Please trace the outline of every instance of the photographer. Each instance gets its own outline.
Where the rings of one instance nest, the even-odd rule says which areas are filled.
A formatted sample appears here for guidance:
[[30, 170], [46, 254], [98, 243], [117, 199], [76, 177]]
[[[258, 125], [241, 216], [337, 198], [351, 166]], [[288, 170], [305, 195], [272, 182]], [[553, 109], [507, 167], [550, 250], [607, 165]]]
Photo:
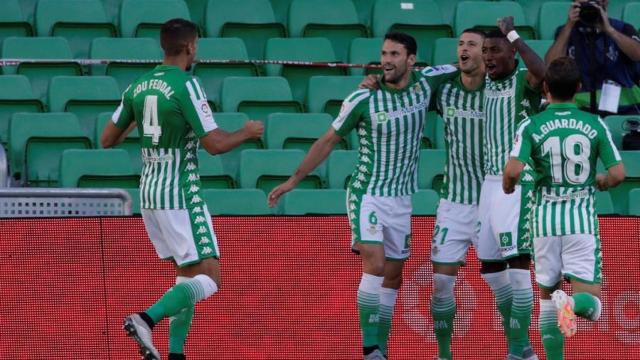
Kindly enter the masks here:
[[605, 115], [610, 113], [627, 114], [640, 114], [640, 38], [636, 30], [630, 25], [619, 20], [609, 18], [606, 11], [609, 0], [574, 0], [569, 12], [567, 23], [556, 30], [555, 42], [546, 54], [545, 63], [549, 64], [555, 59], [565, 56], [573, 58], [578, 64], [582, 78], [582, 87], [581, 92], [577, 94], [576, 100], [579, 106], [593, 113], [598, 112], [598, 103], [603, 84], [611, 85], [608, 89], [620, 87], [620, 93], [618, 98], [617, 89], [613, 91], [614, 103], [618, 103], [617, 110], [614, 104], [613, 109], [609, 106], [606, 112], [601, 109], [600, 114]]

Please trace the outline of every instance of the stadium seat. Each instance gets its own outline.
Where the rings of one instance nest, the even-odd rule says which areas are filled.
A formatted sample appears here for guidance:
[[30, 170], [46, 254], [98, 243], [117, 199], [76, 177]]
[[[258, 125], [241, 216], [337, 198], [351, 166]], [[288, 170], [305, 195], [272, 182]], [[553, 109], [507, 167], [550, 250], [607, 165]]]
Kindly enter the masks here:
[[23, 112], [42, 112], [44, 109], [42, 102], [36, 97], [27, 78], [22, 75], [5, 75], [0, 77], [0, 144], [6, 145], [8, 141], [9, 125], [12, 113]]
[[159, 34], [161, 25], [170, 19], [179, 18], [190, 20], [189, 10], [183, 0], [122, 0], [120, 11], [120, 37], [149, 37], [159, 39]]
[[119, 20], [119, 16], [120, 8], [122, 1], [123, 0], [101, 0], [105, 9], [105, 12], [108, 18], [112, 23], [117, 24]]
[[74, 149], [69, 149], [62, 152], [60, 164], [60, 186], [66, 188], [72, 187], [87, 188], [111, 188], [134, 189], [139, 188], [140, 176], [134, 172], [129, 161], [129, 155], [125, 150], [119, 149], [102, 149], [96, 150]]
[[66, 38], [69, 42], [74, 58], [87, 58], [89, 53], [89, 47], [92, 39], [99, 37], [113, 37], [117, 36], [115, 27], [108, 18], [105, 12], [102, 2], [99, 0], [39, 0], [36, 10], [35, 19], [36, 31], [39, 36], [58, 36]]
[[436, 215], [439, 198], [438, 192], [434, 190], [430, 189], [423, 189], [419, 190], [412, 195], [412, 201], [413, 215]]
[[66, 149], [74, 148], [87, 149], [91, 148], [91, 141], [82, 130], [76, 116], [70, 113], [17, 113], [12, 116], [9, 140], [11, 171], [13, 177], [20, 180], [24, 184], [31, 186], [46, 187], [57, 186], [59, 177], [60, 154]]
[[518, 2], [507, 1], [493, 2], [463, 1], [458, 3], [454, 22], [457, 35], [461, 34], [463, 30], [468, 28], [493, 29], [497, 27], [497, 17], [513, 16], [515, 27], [519, 34], [524, 39], [535, 39], [535, 32], [533, 27], [528, 24], [522, 8]]
[[[539, 56], [540, 56], [543, 60], [549, 48], [553, 45], [554, 40], [527, 40], [527, 45]], [[519, 53], [518, 52], [517, 58], [521, 60], [521, 57]], [[523, 60], [520, 64], [524, 64]]]
[[629, 0], [609, 0], [608, 5], [607, 12], [610, 18], [618, 19], [622, 19], [625, 6], [630, 3], [633, 3]]
[[221, 94], [222, 112], [242, 112], [248, 115], [251, 120], [265, 120], [270, 113], [279, 112], [302, 112], [302, 104], [294, 100], [289, 85], [286, 79], [282, 77], [228, 77], [223, 80], [223, 84]]
[[431, 149], [436, 148], [437, 144], [436, 138], [437, 124], [443, 121], [437, 112], [433, 111], [427, 112], [427, 116], [423, 130], [423, 136], [421, 140], [421, 149]]
[[418, 184], [420, 189], [432, 189], [439, 192], [442, 186], [444, 170], [446, 159], [446, 154], [444, 150], [425, 149], [420, 151], [420, 155], [418, 169]]
[[[527, 20], [527, 24], [534, 27], [538, 26], [540, 22], [541, 8], [544, 3], [548, 3], [548, 0], [530, 0], [526, 1], [518, 1], [522, 7], [525, 14]], [[569, 2], [572, 0], [555, 0], [555, 2]], [[568, 12], [564, 12], [565, 19], [566, 21], [567, 13]], [[541, 30], [541, 28], [539, 27], [536, 29]], [[542, 33], [538, 32], [538, 36]], [[539, 36], [540, 39], [544, 37]]]
[[[113, 77], [118, 83], [121, 93], [134, 81], [140, 76], [153, 69], [156, 65], [160, 63], [163, 57], [163, 53], [157, 42], [149, 38], [96, 38], [91, 42], [90, 55], [90, 59], [105, 59], [113, 61], [106, 65], [92, 65], [90, 68], [91, 75], [105, 75]], [[116, 61], [114, 60], [144, 60], [152, 62], [138, 64]]]
[[330, 155], [327, 161], [327, 175], [328, 187], [332, 189], [346, 189], [351, 176], [358, 162], [358, 151], [334, 150]]
[[347, 62], [350, 44], [352, 39], [362, 37], [368, 37], [368, 32], [367, 27], [359, 22], [355, 7], [351, 0], [325, 0], [321, 1], [293, 0], [289, 9], [288, 26], [289, 36], [294, 37], [324, 37], [330, 40], [337, 58], [340, 62]]
[[[434, 0], [438, 5], [443, 19], [445, 23], [449, 24], [453, 24], [454, 22], [455, 13], [457, 5], [461, 0]], [[480, 1], [487, 1], [485, 0], [477, 0]]]
[[114, 112], [121, 100], [121, 95], [117, 83], [113, 78], [106, 76], [93, 76], [89, 77], [71, 76], [57, 76], [52, 79], [49, 89], [49, 107], [51, 112], [71, 112], [77, 115], [83, 129], [88, 137], [93, 138], [95, 131], [95, 125], [97, 114], [104, 112]]
[[[328, 114], [320, 113], [292, 114], [275, 113], [268, 116], [265, 126], [265, 141], [268, 149], [299, 149], [307, 152], [313, 143], [313, 142], [325, 134], [331, 126], [333, 119]], [[344, 150], [349, 147], [345, 138], [333, 148], [339, 150]]]
[[571, 2], [561, 1], [551, 1], [549, 2], [544, 2], [540, 8], [540, 13], [538, 25], [538, 34], [540, 39], [547, 40], [554, 40], [556, 31], [559, 26], [563, 26], [567, 20], [569, 8], [571, 7]]
[[435, 149], [445, 149], [446, 147], [445, 134], [445, 124], [443, 119], [438, 115], [435, 122], [435, 133], [434, 137], [435, 143], [433, 144]]
[[31, 24], [35, 23], [34, 22], [34, 18], [35, 10], [38, 0], [18, 0], [22, 10], [25, 20]]
[[198, 160], [200, 175], [200, 179], [203, 189], [232, 189], [236, 187], [235, 181], [232, 175], [225, 171], [223, 165], [221, 158], [218, 156], [214, 156], [208, 153], [204, 150], [198, 150]]
[[284, 196], [281, 202], [282, 213], [285, 215], [341, 215], [346, 214], [346, 191], [341, 189], [329, 189], [315, 190], [295, 189]]
[[311, 113], [319, 113], [323, 112], [331, 115], [332, 119], [338, 115], [344, 99], [353, 92], [357, 90], [359, 85], [363, 80], [362, 76], [314, 76], [309, 79], [307, 102], [306, 103], [306, 110]]
[[636, 29], [640, 29], [640, 2], [633, 2], [635, 3], [630, 3], [625, 6], [622, 19], [625, 22], [630, 24]]
[[356, 9], [359, 19], [360, 23], [370, 27], [371, 23], [371, 17], [373, 9], [374, 3], [375, 5], [376, 0], [352, 0]]
[[[295, 171], [303, 159], [306, 154], [301, 150], [245, 150], [241, 153], [240, 160], [240, 166], [239, 179], [241, 188], [257, 188], [262, 190], [267, 194], [275, 187], [288, 179]], [[304, 189], [318, 189], [322, 188], [322, 182], [318, 168], [316, 169], [298, 184], [297, 188]]]
[[207, 7], [205, 23], [206, 33], [206, 37], [237, 37], [242, 39], [246, 45], [250, 59], [262, 59], [264, 55], [264, 50], [267, 39], [277, 37], [286, 37], [286, 31], [285, 26], [281, 23], [276, 22], [274, 13], [269, 0], [209, 0]]
[[[265, 59], [270, 60], [316, 61], [319, 62], [335, 62], [336, 58], [331, 43], [326, 38], [272, 38], [267, 41], [265, 52]], [[277, 65], [266, 65], [266, 72], [268, 76], [282, 76], [288, 80], [294, 100], [304, 103], [306, 99], [308, 82], [310, 77], [320, 75], [345, 75], [347, 71], [343, 68], [329, 67]]]
[[616, 187], [609, 190], [613, 201], [616, 213], [623, 214], [628, 213], [629, 203], [628, 204], [629, 196], [629, 191], [636, 188], [640, 188], [640, 151], [620, 151], [625, 168], [626, 176], [624, 182]]
[[266, 194], [262, 190], [256, 189], [204, 189], [202, 194], [211, 215], [272, 215], [272, 210], [268, 207]]
[[628, 116], [620, 115], [610, 115], [603, 120], [607, 126], [610, 131], [613, 141], [617, 148], [617, 149], [622, 150], [622, 140], [623, 136], [627, 133], [627, 128], [626, 121], [632, 119], [640, 121], [640, 117], [633, 115]]
[[[258, 68], [253, 64], [248, 63], [228, 64], [213, 64], [199, 63], [194, 65], [193, 70], [193, 74], [201, 79], [205, 92], [210, 103], [215, 103], [214, 110], [220, 107], [220, 91], [224, 78], [230, 76], [246, 76], [251, 77], [258, 76]], [[198, 51], [197, 56], [199, 60], [249, 60], [244, 42], [238, 38], [200, 38], [198, 45]]]
[[377, 0], [373, 9], [372, 22], [373, 36], [382, 37], [389, 31], [398, 31], [407, 33], [413, 36], [419, 44], [418, 49], [419, 58], [424, 59], [431, 59], [433, 46], [436, 39], [444, 37], [451, 37], [453, 34], [451, 26], [443, 20], [439, 7], [435, 2], [427, 0], [416, 0], [411, 2], [407, 2], [403, 0]]
[[275, 16], [275, 20], [279, 23], [284, 24], [288, 24], [288, 18], [289, 8], [292, 0], [270, 0], [271, 5]]
[[[352, 40], [349, 53], [349, 63], [356, 64], [373, 64], [380, 65], [381, 54], [381, 50], [383, 43], [383, 38], [357, 38]], [[381, 70], [377, 69], [349, 68], [349, 74], [353, 76], [362, 76], [365, 74], [380, 74]]]
[[440, 38], [435, 41], [432, 60], [431, 59], [431, 63], [435, 65], [450, 64], [457, 63], [457, 56], [458, 38]]
[[[141, 172], [142, 166], [141, 148], [139, 132], [137, 126], [129, 133], [122, 143], [118, 144], [113, 148], [123, 149], [127, 151], [130, 157], [130, 161], [133, 171], [139, 174]], [[101, 149], [100, 138], [103, 131], [106, 125], [111, 119], [113, 112], [104, 112], [99, 114], [98, 113], [95, 129], [94, 143], [96, 148]]]
[[609, 215], [616, 214], [610, 193], [608, 192], [596, 191], [596, 204], [595, 208], [598, 215]]
[[2, 57], [16, 59], [43, 59], [60, 60], [69, 59], [69, 62], [64, 62], [54, 63], [50, 62], [44, 63], [22, 63], [16, 67], [12, 66], [7, 66], [2, 69], [5, 74], [18, 74], [25, 75], [30, 81], [34, 94], [43, 101], [45, 102], [49, 84], [51, 77], [63, 75], [72, 76], [81, 75], [82, 71], [81, 66], [77, 63], [71, 61], [72, 54], [67, 40], [61, 37], [44, 37], [24, 38], [12, 37], [7, 39], [3, 42], [2, 51]]
[[0, 12], [0, 46], [4, 39], [10, 37], [25, 37], [33, 35], [33, 30], [31, 25], [24, 16], [18, 0], [4, 0], [2, 6], [2, 12]]
[[628, 215], [635, 216], [640, 216], [640, 188], [635, 188], [637, 189], [631, 189], [629, 193], [629, 198], [628, 202], [629, 204], [629, 208]]
[[208, 0], [185, 0], [187, 6], [189, 11], [191, 20], [195, 23], [202, 29], [204, 28], [204, 23], [206, 8]]

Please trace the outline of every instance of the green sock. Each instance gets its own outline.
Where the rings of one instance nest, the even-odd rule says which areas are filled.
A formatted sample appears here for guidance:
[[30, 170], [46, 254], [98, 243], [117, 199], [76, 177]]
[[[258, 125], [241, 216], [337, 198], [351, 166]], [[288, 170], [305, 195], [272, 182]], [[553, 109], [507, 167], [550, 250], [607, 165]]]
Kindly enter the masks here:
[[511, 315], [509, 325], [509, 334], [510, 338], [509, 347], [509, 353], [517, 356], [521, 356], [525, 348], [530, 345], [529, 332], [533, 303], [533, 293], [530, 274], [529, 270], [517, 269], [509, 269], [509, 273], [512, 285], [512, 299]]
[[156, 323], [167, 317], [173, 316], [177, 314], [183, 309], [194, 306], [199, 301], [205, 298], [205, 291], [200, 282], [194, 279], [176, 285], [170, 289], [153, 305], [145, 311], [151, 318]]
[[511, 317], [512, 295], [512, 290], [508, 275], [506, 270], [494, 273], [487, 273], [481, 274], [486, 283], [489, 285], [494, 294], [498, 310], [501, 315], [503, 328], [505, 336], [508, 342], [510, 341], [509, 328], [509, 322]]
[[169, 352], [172, 353], [180, 354], [184, 353], [184, 346], [192, 321], [194, 313], [194, 307], [192, 306], [183, 309], [170, 320], [169, 331]]
[[378, 346], [379, 305], [379, 294], [383, 278], [369, 274], [363, 273], [360, 285], [357, 294], [357, 302], [359, 313], [359, 318], [362, 335], [362, 346], [367, 347]]
[[456, 311], [455, 298], [446, 298], [432, 297], [431, 311], [434, 327], [434, 331], [438, 344], [438, 357], [445, 359], [452, 359], [451, 344], [453, 329], [453, 323]]
[[601, 311], [601, 304], [598, 298], [588, 293], [579, 293], [573, 294], [574, 306], [574, 310], [575, 314], [583, 318], [594, 321], [598, 319]]
[[390, 332], [392, 324], [393, 313], [398, 291], [396, 289], [386, 288], [381, 288], [380, 293], [379, 318], [378, 331], [378, 345], [382, 353], [386, 355], [387, 354], [388, 342]]
[[540, 300], [540, 308], [539, 323], [540, 333], [545, 353], [547, 360], [564, 360], [563, 356], [564, 336], [562, 335], [558, 326], [557, 311], [552, 301], [553, 300]]

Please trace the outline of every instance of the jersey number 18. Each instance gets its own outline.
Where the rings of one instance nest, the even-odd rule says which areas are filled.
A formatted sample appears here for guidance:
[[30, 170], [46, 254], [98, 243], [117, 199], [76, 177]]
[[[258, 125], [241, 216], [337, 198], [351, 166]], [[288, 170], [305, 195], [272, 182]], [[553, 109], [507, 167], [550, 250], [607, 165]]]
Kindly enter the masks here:
[[[563, 183], [563, 178], [572, 184], [581, 184], [586, 181], [590, 173], [590, 164], [589, 159], [591, 151], [591, 144], [588, 138], [583, 135], [577, 134], [572, 134], [564, 139], [561, 148], [560, 137], [556, 136], [548, 138], [542, 145], [542, 155], [550, 154], [551, 171], [553, 180], [553, 183], [559, 184]], [[564, 167], [562, 166], [564, 159]]]

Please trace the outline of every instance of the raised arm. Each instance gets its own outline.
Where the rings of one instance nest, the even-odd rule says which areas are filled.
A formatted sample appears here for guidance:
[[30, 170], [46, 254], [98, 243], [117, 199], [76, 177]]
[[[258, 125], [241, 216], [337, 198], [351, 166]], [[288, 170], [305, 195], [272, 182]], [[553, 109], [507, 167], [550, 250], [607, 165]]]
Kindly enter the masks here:
[[573, 2], [569, 10], [568, 17], [566, 24], [562, 27], [555, 40], [555, 41], [548, 51], [545, 57], [545, 62], [548, 64], [554, 60], [561, 57], [566, 56], [567, 52], [567, 47], [569, 40], [571, 32], [579, 19], [580, 7], [579, 3]]
[[545, 69], [545, 63], [515, 32], [514, 21], [512, 15], [498, 20], [498, 26], [500, 29], [507, 37], [522, 58], [528, 70], [527, 79], [530, 85], [535, 88], [539, 87], [544, 77]]
[[[607, 12], [603, 8], [598, 5], [594, 5], [600, 12], [602, 21], [600, 25], [602, 29], [607, 35], [613, 39], [623, 53], [629, 57], [634, 62], [640, 61], [640, 38], [638, 38], [636, 30], [632, 28], [628, 31], [631, 34], [626, 34], [618, 31], [614, 28], [610, 24]], [[632, 36], [636, 36], [635, 40]], [[623, 31], [627, 32], [626, 29]]]

